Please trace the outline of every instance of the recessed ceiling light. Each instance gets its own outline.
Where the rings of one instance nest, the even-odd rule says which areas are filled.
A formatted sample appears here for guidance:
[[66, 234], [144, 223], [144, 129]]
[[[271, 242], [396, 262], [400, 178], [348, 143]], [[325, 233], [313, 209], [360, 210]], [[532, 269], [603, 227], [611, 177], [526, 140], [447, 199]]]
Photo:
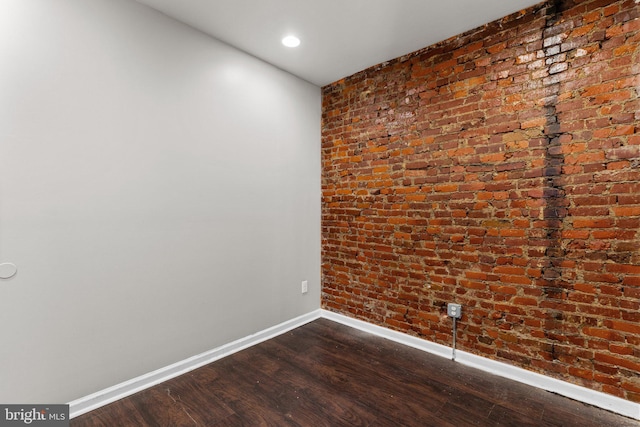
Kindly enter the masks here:
[[300, 39], [292, 35], [291, 35], [284, 37], [282, 40], [282, 44], [288, 47], [296, 47], [300, 45]]

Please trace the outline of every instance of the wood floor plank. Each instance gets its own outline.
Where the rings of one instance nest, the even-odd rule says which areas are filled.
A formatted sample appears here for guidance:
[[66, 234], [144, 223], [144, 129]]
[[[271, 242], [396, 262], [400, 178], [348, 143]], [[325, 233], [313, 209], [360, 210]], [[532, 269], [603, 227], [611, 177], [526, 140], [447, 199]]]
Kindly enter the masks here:
[[431, 426], [442, 427], [479, 426], [584, 426], [640, 427], [639, 422], [519, 383], [502, 378], [324, 319], [319, 319], [304, 326], [183, 375], [71, 420], [72, 427], [96, 426], [181, 426], [191, 425], [225, 427], [230, 426], [378, 426]]
[[[532, 417], [524, 415], [520, 412], [512, 410], [500, 405], [495, 405], [489, 414], [486, 421], [488, 425], [504, 427], [550, 427], [557, 424], [551, 424], [540, 416]], [[567, 423], [561, 423], [560, 425], [564, 427]]]

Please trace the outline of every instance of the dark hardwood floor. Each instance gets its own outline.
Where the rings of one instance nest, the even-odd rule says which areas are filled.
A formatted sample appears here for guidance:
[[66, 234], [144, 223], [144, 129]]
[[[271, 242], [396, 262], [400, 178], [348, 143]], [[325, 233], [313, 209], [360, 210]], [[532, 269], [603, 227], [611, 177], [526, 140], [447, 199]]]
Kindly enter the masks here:
[[639, 422], [525, 385], [502, 378], [326, 320], [321, 319], [191, 372], [71, 420], [71, 426], [288, 426], [447, 426], [454, 427], [477, 426], [616, 426], [640, 426]]

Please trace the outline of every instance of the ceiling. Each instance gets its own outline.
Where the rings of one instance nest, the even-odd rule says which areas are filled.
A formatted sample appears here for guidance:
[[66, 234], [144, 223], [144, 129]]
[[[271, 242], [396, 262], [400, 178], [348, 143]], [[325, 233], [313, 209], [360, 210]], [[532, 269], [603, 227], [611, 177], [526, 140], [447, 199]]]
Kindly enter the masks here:
[[[374, 65], [409, 53], [469, 30], [540, 2], [539, 0], [285, 0], [136, 0], [235, 47], [319, 86], [323, 86]], [[281, 44], [281, 38], [292, 33], [302, 40], [298, 48], [287, 48]]]

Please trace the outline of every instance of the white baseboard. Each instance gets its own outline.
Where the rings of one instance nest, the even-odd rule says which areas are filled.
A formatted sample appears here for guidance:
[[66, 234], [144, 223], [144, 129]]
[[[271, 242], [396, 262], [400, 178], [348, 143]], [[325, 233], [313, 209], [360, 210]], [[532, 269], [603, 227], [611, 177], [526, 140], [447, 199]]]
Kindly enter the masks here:
[[70, 419], [128, 396], [145, 389], [203, 366], [227, 356], [280, 335], [321, 317], [321, 310], [319, 309], [274, 326], [211, 350], [159, 369], [70, 402]]
[[326, 310], [322, 310], [321, 317], [373, 334], [420, 350], [440, 356], [448, 358], [452, 358], [452, 348], [422, 339], [403, 333], [379, 326], [360, 320], [332, 312]]
[[[457, 350], [455, 361], [496, 375], [536, 387], [594, 406], [635, 419], [640, 420], [640, 404], [629, 401], [607, 394], [576, 385], [517, 367], [463, 351]], [[379, 336], [389, 339], [393, 341], [443, 357], [452, 359], [452, 348], [431, 342], [400, 332], [392, 330], [322, 309], [321, 317]]]
[[[170, 379], [287, 332], [321, 317], [442, 357], [452, 358], [452, 348], [424, 340], [413, 336], [325, 310], [319, 309], [198, 355], [192, 357], [70, 402], [70, 419]], [[549, 377], [507, 364], [463, 351], [456, 350], [456, 362], [516, 381], [552, 392], [635, 419], [640, 420], [640, 404]]]
[[594, 406], [632, 418], [640, 420], [640, 404], [634, 403], [630, 401], [553, 378], [504, 363], [466, 352], [456, 350], [456, 361], [468, 366], [539, 388]]

